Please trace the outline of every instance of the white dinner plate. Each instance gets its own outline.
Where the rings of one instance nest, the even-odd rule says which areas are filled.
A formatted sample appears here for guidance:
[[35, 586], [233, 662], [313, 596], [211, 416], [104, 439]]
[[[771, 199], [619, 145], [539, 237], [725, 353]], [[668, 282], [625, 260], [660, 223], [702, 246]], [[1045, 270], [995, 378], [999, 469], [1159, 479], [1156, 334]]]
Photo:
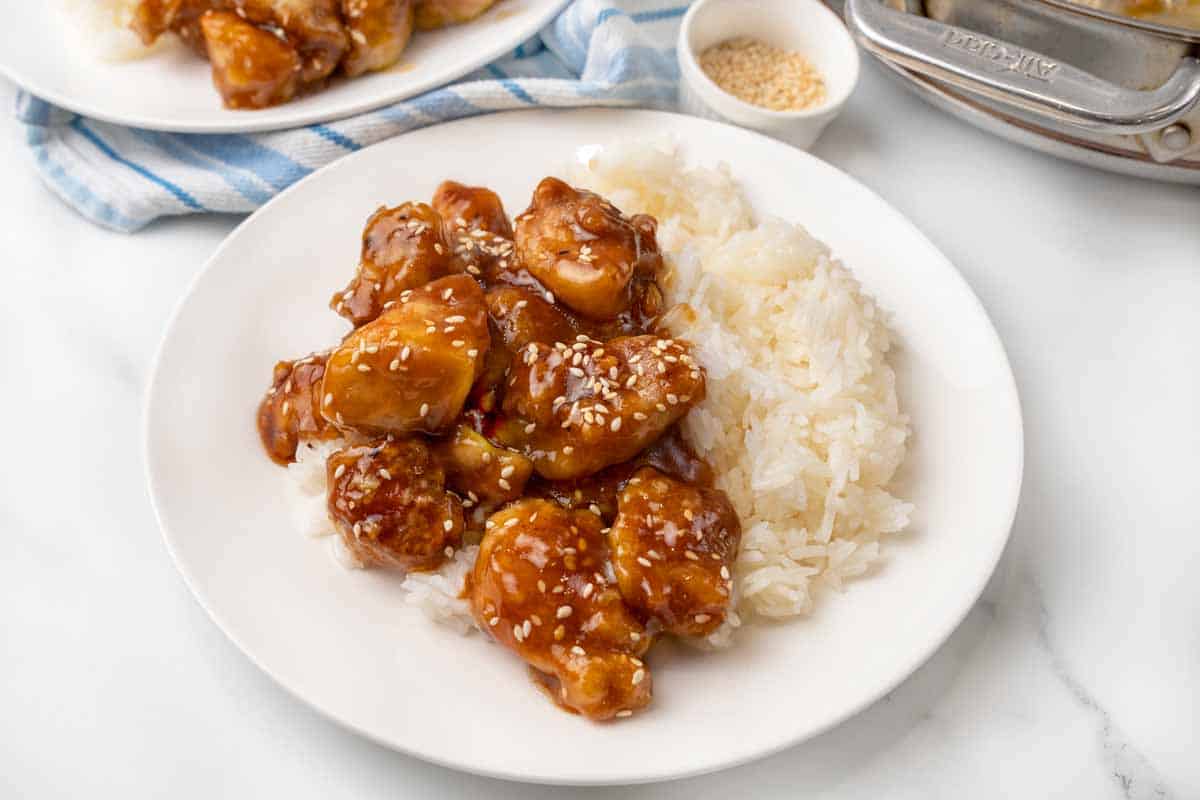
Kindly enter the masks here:
[[[878, 699], [916, 669], [946, 639], [976, 600], [1004, 548], [1017, 503], [1023, 452], [1019, 402], [1004, 350], [980, 303], [948, 260], [899, 213], [862, 185], [817, 158], [750, 132], [695, 118], [649, 111], [518, 111], [470, 119], [410, 133], [342, 159], [281, 194], [232, 233], [200, 274], [168, 328], [147, 393], [146, 454], [151, 493], [166, 540], [185, 579], [214, 620], [251, 659], [296, 696], [348, 727], [389, 746], [440, 764], [503, 778], [580, 784], [649, 781], [704, 772], [758, 758], [821, 732]], [[821, 600], [813, 616], [784, 624], [744, 627], [732, 649], [709, 655], [662, 647], [651, 652], [656, 694], [649, 711], [615, 724], [594, 724], [560, 711], [534, 688], [520, 660], [478, 634], [461, 637], [401, 605], [397, 577], [382, 571], [347, 571], [333, 561], [323, 540], [307, 539], [295, 530], [285, 497], [286, 473], [264, 456], [253, 417], [275, 360], [325, 348], [347, 329], [325, 304], [355, 271], [362, 223], [379, 204], [426, 198], [448, 177], [494, 187], [512, 214], [523, 209], [537, 180], [566, 166], [582, 146], [667, 134], [677, 138], [688, 161], [709, 165], [727, 161], [757, 210], [801, 222], [832, 247], [891, 315], [900, 347], [894, 358], [900, 394], [916, 434], [897, 491], [917, 504], [912, 531], [887, 543], [885, 566]]]
[[513, 50], [549, 22], [568, 0], [503, 0], [472, 23], [430, 32], [417, 32], [399, 62], [391, 69], [349, 80], [337, 80], [323, 90], [269, 109], [236, 111], [225, 109], [213, 85], [209, 63], [182, 46], [168, 47], [139, 60], [115, 63], [99, 60], [79, 44], [60, 12], [61, 0], [0, 0], [0, 72], [33, 94], [59, 106], [96, 119], [155, 130], [204, 133], [229, 133], [276, 130], [339, 119], [408, 98], [452, 81]]

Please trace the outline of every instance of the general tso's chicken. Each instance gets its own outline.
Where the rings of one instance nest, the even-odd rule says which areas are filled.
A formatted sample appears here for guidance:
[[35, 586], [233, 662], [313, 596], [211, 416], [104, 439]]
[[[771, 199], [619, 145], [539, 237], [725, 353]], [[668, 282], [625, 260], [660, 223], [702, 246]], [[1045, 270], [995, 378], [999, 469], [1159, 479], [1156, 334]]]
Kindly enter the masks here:
[[293, 97], [297, 90], [301, 73], [301, 59], [296, 49], [286, 41], [228, 11], [208, 11], [200, 18], [200, 26], [212, 68], [213, 81], [228, 108], [261, 108], [285, 102]]
[[451, 272], [450, 249], [443, 235], [441, 217], [429, 206], [422, 203], [406, 203], [394, 208], [381, 207], [368, 220], [363, 230], [360, 261], [356, 274], [344, 290], [334, 295], [330, 302], [331, 308], [357, 326], [373, 320], [407, 291], [424, 285]]
[[606, 466], [629, 460], [649, 445], [704, 397], [705, 374], [684, 343], [652, 336], [623, 337], [603, 343], [581, 335], [570, 345], [559, 342], [552, 346], [536, 343], [528, 345], [511, 367], [502, 407], [506, 416], [497, 427], [497, 439], [509, 447], [520, 448], [533, 460], [537, 473], [549, 479], [569, 479], [591, 474]]
[[273, 461], [285, 465], [294, 461], [297, 448], [301, 440], [329, 438], [337, 434], [321, 414], [321, 389], [327, 355], [323, 353], [311, 355], [293, 362], [281, 361], [275, 365], [272, 384], [260, 404], [257, 417], [257, 426], [263, 445]]
[[634, 278], [652, 279], [661, 269], [661, 258], [655, 238], [656, 224], [652, 217], [640, 214], [628, 219], [608, 201], [593, 193], [575, 189], [557, 178], [547, 177], [536, 187], [530, 207], [518, 217], [515, 234], [516, 251], [522, 264], [558, 298], [573, 310], [594, 320], [609, 320], [630, 308], [633, 297]]
[[651, 637], [623, 603], [610, 570], [607, 546], [599, 518], [587, 512], [567, 511], [545, 500], [524, 500], [504, 508], [489, 519], [469, 584], [472, 609], [480, 627], [539, 671], [557, 679], [556, 697], [562, 705], [595, 720], [626, 716], [649, 703], [651, 696], [650, 672], [639, 658], [651, 644]]
[[336, 452], [327, 459], [328, 510], [348, 551], [364, 566], [388, 566], [408, 570], [434, 570], [449, 557], [461, 541], [464, 524], [462, 507], [458, 499], [445, 491], [443, 470], [426, 444], [417, 439], [395, 439], [391, 436], [363, 445], [350, 447]]
[[203, 55], [205, 50], [200, 24], [201, 15], [210, 10], [226, 10], [232, 8], [231, 0], [139, 0], [133, 11], [130, 27], [146, 45], [151, 45], [162, 35], [168, 32], [174, 32], [194, 50]]
[[496, 0], [417, 0], [416, 9], [416, 26], [422, 30], [429, 30], [467, 22], [479, 16], [495, 4]]
[[[301, 59], [300, 82], [307, 84], [322, 80], [334, 71], [348, 48], [348, 38], [342, 22], [338, 0], [232, 0], [235, 10], [247, 20], [260, 26], [277, 28], [296, 49]], [[222, 0], [222, 5], [230, 5], [230, 0]]]
[[520, 497], [533, 471], [532, 464], [524, 455], [493, 444], [483, 436], [469, 427], [460, 424], [450, 436], [434, 445], [435, 456], [445, 469], [448, 485], [460, 496], [468, 498], [466, 502], [489, 510]]
[[731, 605], [732, 580], [730, 570], [737, 554], [741, 534], [739, 518], [722, 491], [686, 485], [646, 466], [632, 477], [619, 497], [617, 518], [607, 533], [620, 590], [626, 604], [658, 620], [670, 634], [704, 637], [722, 624]]
[[488, 290], [486, 297], [490, 317], [501, 341], [507, 350], [514, 353], [524, 350], [531, 342], [552, 345], [556, 342], [573, 343], [579, 331], [572, 321], [556, 307], [545, 300], [539, 293], [524, 287], [498, 285]]
[[353, 77], [372, 71], [385, 69], [397, 63], [412, 35], [414, 24], [414, 0], [341, 0], [342, 15], [350, 40], [349, 51], [342, 63], [342, 68], [346, 75]]
[[471, 187], [452, 181], [444, 181], [437, 189], [431, 203], [444, 221], [446, 238], [452, 248], [456, 271], [464, 271], [474, 276], [491, 280], [507, 271], [515, 268], [513, 233], [499, 196], [484, 187]]
[[465, 185], [448, 179], [442, 182], [435, 192], [431, 204], [447, 224], [456, 230], [469, 233], [478, 229], [510, 240], [514, 237], [511, 224], [498, 195], [490, 189]]
[[328, 358], [323, 385], [322, 413], [341, 428], [354, 428], [377, 433], [439, 432], [452, 426], [483, 366], [490, 343], [484, 295], [478, 284], [466, 275], [454, 275], [399, 294], [397, 302], [371, 322], [352, 332]]
[[628, 481], [639, 469], [648, 466], [685, 483], [703, 487], [711, 486], [713, 479], [711, 468], [691, 448], [683, 439], [678, 426], [674, 425], [651, 445], [631, 460], [606, 467], [593, 474], [570, 480], [535, 480], [527, 490], [527, 494], [552, 499], [564, 508], [589, 510], [601, 517], [606, 524], [611, 524], [618, 513], [618, 497]]

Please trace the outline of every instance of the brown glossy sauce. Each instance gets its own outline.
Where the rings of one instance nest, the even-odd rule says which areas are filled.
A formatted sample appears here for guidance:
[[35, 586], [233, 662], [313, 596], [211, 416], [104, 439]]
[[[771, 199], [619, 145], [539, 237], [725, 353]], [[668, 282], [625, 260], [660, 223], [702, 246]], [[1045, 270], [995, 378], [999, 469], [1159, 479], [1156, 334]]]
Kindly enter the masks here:
[[625, 216], [604, 199], [548, 177], [535, 191], [533, 204], [511, 224], [494, 192], [446, 181], [428, 204], [413, 202], [379, 210], [367, 220], [357, 275], [329, 304], [356, 328], [330, 353], [281, 364], [259, 414], [260, 433], [271, 457], [285, 464], [305, 439], [343, 435], [355, 442], [328, 458], [329, 512], [347, 548], [363, 565], [435, 570], [465, 542], [480, 540], [480, 552], [464, 592], [482, 629], [528, 662], [561, 706], [595, 720], [626, 716], [650, 702], [649, 667], [641, 660], [657, 630], [688, 636], [706, 636], [723, 623], [730, 603], [730, 573], [742, 530], [725, 494], [713, 488], [714, 472], [685, 442], [678, 423], [705, 395], [705, 374], [688, 344], [654, 332], [663, 310], [654, 219]]

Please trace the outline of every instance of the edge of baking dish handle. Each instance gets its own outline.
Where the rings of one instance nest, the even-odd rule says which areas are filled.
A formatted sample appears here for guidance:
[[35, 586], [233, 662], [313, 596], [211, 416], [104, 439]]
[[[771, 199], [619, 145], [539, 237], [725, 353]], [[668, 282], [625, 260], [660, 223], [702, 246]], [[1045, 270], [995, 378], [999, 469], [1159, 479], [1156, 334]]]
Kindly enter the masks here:
[[878, 0], [845, 0], [845, 20], [851, 32], [866, 50], [888, 61], [1011, 106], [1051, 116], [1059, 121], [1101, 133], [1136, 134], [1158, 129], [1181, 118], [1200, 101], [1200, 61], [1190, 57], [1182, 58], [1174, 74], [1160, 87], [1148, 91], [1130, 90], [1047, 56], [978, 33], [886, 7]]

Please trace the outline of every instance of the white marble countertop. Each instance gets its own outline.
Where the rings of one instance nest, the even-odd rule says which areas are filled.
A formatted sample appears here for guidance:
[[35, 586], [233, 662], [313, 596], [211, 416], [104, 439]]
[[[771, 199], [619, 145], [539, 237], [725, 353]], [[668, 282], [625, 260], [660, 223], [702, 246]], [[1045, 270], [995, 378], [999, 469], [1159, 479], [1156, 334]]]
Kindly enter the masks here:
[[[1025, 485], [1012, 543], [984, 598], [934, 658], [885, 700], [824, 736], [758, 763], [701, 778], [629, 789], [578, 790], [580, 796], [681, 798], [724, 796], [851, 798], [1200, 798], [1200, 535], [1195, 457], [1200, 441], [1200, 190], [1119, 177], [1056, 161], [987, 136], [923, 105], [868, 67], [857, 95], [814, 151], [868, 184], [903, 211], [947, 253], [983, 300], [1008, 349], [1022, 396], [1027, 435]], [[15, 447], [0, 465], [0, 529], [15, 546], [0, 561], [0, 797], [464, 797], [537, 798], [573, 794], [570, 790], [521, 786], [451, 772], [383, 749], [328, 722], [274, 685], [230, 644], [190, 596], [162, 544], [145, 489], [140, 451], [141, 393], [151, 358], [171, 309], [236, 218], [176, 219], [131, 237], [104, 232], [80, 220], [41, 186], [23, 147], [23, 131], [6, 114], [0, 121], [0, 409]], [[13, 88], [0, 82], [0, 105], [10, 105]]]

